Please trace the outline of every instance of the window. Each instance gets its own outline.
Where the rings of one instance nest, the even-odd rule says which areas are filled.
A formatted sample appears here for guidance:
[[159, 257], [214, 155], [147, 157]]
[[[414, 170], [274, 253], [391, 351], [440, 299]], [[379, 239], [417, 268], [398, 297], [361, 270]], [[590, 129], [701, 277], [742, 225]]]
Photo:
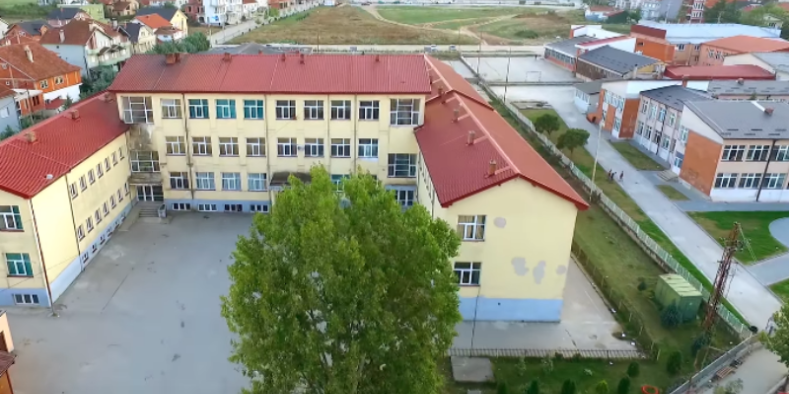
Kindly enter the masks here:
[[49, 81], [44, 80], [39, 83], [41, 89], [45, 89], [49, 87], [48, 82]]
[[723, 150], [722, 161], [741, 161], [743, 155], [745, 151], [745, 145], [726, 145]]
[[193, 137], [192, 140], [193, 154], [199, 156], [208, 156], [212, 155], [211, 137]]
[[216, 100], [217, 119], [236, 119], [236, 111], [235, 100], [221, 99], [223, 100]]
[[305, 157], [324, 157], [324, 140], [321, 138], [306, 138], [305, 141]]
[[346, 157], [346, 158], [351, 156], [351, 144], [350, 139], [331, 139], [331, 157]]
[[749, 147], [746, 158], [746, 161], [766, 161], [768, 158], [770, 149], [770, 145], [754, 145]]
[[100, 163], [96, 166], [96, 170], [98, 174], [99, 179], [100, 178], [104, 175], [104, 171], [101, 163]]
[[247, 151], [246, 154], [247, 156], [260, 157], [265, 156], [265, 138], [246, 138], [246, 147]]
[[347, 100], [331, 100], [331, 120], [350, 120], [352, 112], [351, 105], [351, 101]]
[[248, 191], [266, 191], [266, 173], [249, 173], [248, 176]]
[[153, 119], [153, 109], [152, 102], [150, 97], [122, 97], [121, 102], [123, 110], [124, 122], [127, 123], [152, 123]]
[[244, 100], [244, 119], [254, 119], [258, 120], [260, 119], [264, 119], [264, 100]]
[[78, 240], [82, 240], [86, 237], [85, 236], [84, 230], [82, 225], [79, 225], [77, 228], [77, 236]]
[[[86, 224], [87, 232], [90, 233], [94, 228], [93, 222], [93, 218], [90, 217], [86, 219]], [[101, 221], [101, 217], [99, 212], [97, 209], [95, 213], [97, 219], [97, 223]]]
[[78, 193], [77, 184], [75, 183], [71, 183], [69, 187], [70, 194], [72, 199], [75, 199], [77, 196], [78, 198]]
[[104, 161], [105, 169], [108, 173], [112, 168], [110, 164], [109, 158], [105, 158]]
[[224, 211], [227, 212], [242, 212], [243, 208], [242, 204], [225, 204], [224, 207]]
[[687, 142], [689, 133], [689, 129], [687, 127], [683, 126], [680, 129], [681, 133], [680, 134], [680, 140], [683, 144]]
[[761, 178], [761, 173], [743, 173], [740, 178], [739, 187], [740, 188], [753, 189], [757, 189], [759, 186]]
[[186, 211], [191, 210], [191, 204], [187, 203], [174, 203], [171, 205], [172, 209], [172, 210], [179, 211]]
[[61, 76], [57, 76], [59, 77], [55, 77], [55, 84], [58, 85], [59, 85], [63, 84], [64, 80], [65, 79]]
[[25, 253], [6, 253], [5, 256], [8, 269], [8, 276], [25, 276], [32, 277], [33, 275], [32, 266], [30, 260], [29, 254]]
[[304, 103], [304, 120], [320, 120], [324, 119], [324, 104], [322, 100], [306, 100]]
[[121, 161], [122, 160], [125, 158], [124, 152], [124, 148], [122, 147], [121, 146], [118, 150], [118, 153]]
[[679, 51], [684, 51], [685, 49], [685, 44], [677, 44], [676, 46], [676, 50]]
[[785, 173], [766, 173], [763, 180], [762, 187], [766, 189], [779, 189], [783, 188], [783, 184], [785, 183], [786, 175]]
[[702, 45], [698, 44], [694, 46], [694, 50], [698, 51], [699, 49], [700, 51], [701, 46]]
[[212, 172], [196, 172], [195, 177], [196, 189], [201, 190], [215, 190], [215, 186], [214, 173]]
[[295, 119], [296, 107], [295, 100], [277, 100], [275, 109], [276, 115], [277, 120], [291, 120]]
[[641, 135], [643, 135], [644, 127], [644, 125], [642, 121], [637, 121], [637, 125], [636, 134]]
[[116, 200], [114, 195], [111, 195], [110, 198], [110, 203], [112, 208], [114, 209], [117, 205]]
[[666, 107], [661, 107], [658, 114], [658, 120], [662, 122], [665, 120], [666, 111]]
[[647, 113], [648, 106], [649, 106], [647, 102], [642, 102], [641, 111], [641, 113]]
[[678, 156], [677, 155], [674, 159], [674, 166], [678, 168], [681, 168], [683, 163], [683, 159], [685, 158]]
[[716, 177], [714, 187], [717, 188], [734, 188], [736, 183], [737, 177], [737, 173], [718, 173]]
[[336, 188], [336, 192], [340, 193], [343, 189], [343, 181], [350, 177], [347, 175], [342, 175], [332, 174], [331, 177], [332, 182], [334, 183]]
[[647, 140], [649, 140], [651, 138], [652, 132], [652, 127], [650, 126], [646, 126], [645, 131], [643, 137]]
[[395, 190], [395, 197], [397, 201], [403, 208], [407, 208], [413, 206], [414, 201], [415, 191], [413, 190]]
[[358, 157], [365, 158], [378, 158], [378, 139], [359, 139], [358, 152]]
[[460, 285], [479, 285], [480, 283], [481, 263], [477, 262], [454, 262], [454, 272], [457, 277], [458, 283]]
[[35, 305], [39, 304], [39, 299], [38, 295], [34, 294], [14, 294], [14, 300], [15, 304], [24, 305], [28, 304]]
[[359, 120], [379, 120], [379, 101], [360, 101], [359, 108]]
[[416, 176], [416, 162], [417, 155], [413, 154], [388, 154], [388, 178], [411, 178]]
[[672, 139], [667, 136], [665, 136], [661, 139], [660, 143], [660, 147], [663, 149], [668, 149], [670, 144], [671, 140]]
[[80, 189], [83, 191], [87, 189], [87, 185], [86, 178], [85, 176], [81, 176], [79, 179], [79, 181]]
[[221, 173], [222, 179], [222, 189], [226, 191], [241, 191], [241, 180], [240, 173]]
[[162, 113], [162, 119], [181, 119], [182, 115], [181, 110], [181, 101], [178, 99], [161, 99]]
[[675, 123], [676, 119], [676, 114], [675, 112], [671, 112], [669, 116], [669, 118], [668, 125], [673, 127]]
[[238, 156], [239, 152], [238, 139], [235, 137], [220, 137], [219, 140], [219, 156]]
[[87, 174], [89, 183], [91, 184], [95, 183], [95, 174], [93, 169], [90, 169]]
[[250, 211], [253, 212], [257, 212], [268, 213], [269, 209], [268, 205], [258, 204], [250, 204]]
[[217, 207], [216, 204], [198, 204], [197, 206], [197, 210], [203, 212], [210, 212], [217, 211]]
[[166, 151], [168, 155], [185, 155], [185, 144], [184, 137], [166, 137]]
[[187, 172], [172, 172], [169, 174], [170, 182], [170, 187], [173, 189], [181, 190], [189, 188], [189, 178]]
[[295, 138], [278, 138], [277, 148], [278, 152], [278, 157], [297, 157], [297, 146]]
[[775, 155], [775, 160], [778, 161], [789, 161], [789, 145], [785, 145], [783, 146], [776, 146], [775, 149], [776, 154]]
[[649, 119], [652, 119], [656, 117], [657, 115], [657, 106], [653, 105], [650, 105]]
[[473, 216], [459, 216], [457, 230], [462, 240], [466, 240], [479, 241], [484, 240], [485, 224], [486, 216], [482, 215], [477, 215]]
[[157, 151], [130, 151], [131, 172], [159, 172], [160, 170], [159, 156]]
[[126, 195], [129, 195], [130, 193], [129, 187], [128, 183], [124, 183], [124, 191]]
[[121, 189], [119, 188], [117, 192], [118, 200], [119, 202], [123, 201], [123, 194], [121, 193]]
[[108, 213], [108, 211], [106, 209], [103, 216], [99, 211], [99, 209], [97, 209], [94, 213], [95, 219], [96, 217], [96, 222], [97, 224], [101, 222], [104, 215], [105, 217]]
[[188, 101], [189, 107], [189, 119], [206, 119], [209, 117], [208, 100], [206, 99], [191, 99]]
[[390, 118], [390, 125], [417, 125], [419, 122], [419, 116], [420, 100], [416, 99], [392, 99], [390, 102], [391, 107]]

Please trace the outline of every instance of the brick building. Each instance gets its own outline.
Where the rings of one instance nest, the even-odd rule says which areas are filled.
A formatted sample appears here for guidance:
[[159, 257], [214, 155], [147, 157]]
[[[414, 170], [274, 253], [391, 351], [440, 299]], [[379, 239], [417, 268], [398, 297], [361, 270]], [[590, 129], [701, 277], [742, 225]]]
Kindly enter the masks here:
[[782, 40], [770, 39], [740, 35], [711, 41], [701, 44], [700, 55], [696, 64], [707, 66], [724, 65], [724, 60], [727, 56], [758, 52], [762, 53], [779, 52], [789, 52], [789, 42]]

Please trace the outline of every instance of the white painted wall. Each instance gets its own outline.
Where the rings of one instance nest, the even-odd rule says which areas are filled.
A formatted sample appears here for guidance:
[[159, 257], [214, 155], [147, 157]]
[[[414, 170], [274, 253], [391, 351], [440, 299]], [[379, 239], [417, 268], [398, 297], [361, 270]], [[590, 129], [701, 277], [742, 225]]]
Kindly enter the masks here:
[[602, 39], [608, 38], [619, 37], [623, 36], [623, 34], [613, 32], [605, 30], [601, 25], [571, 25], [571, 30], [573, 30], [575, 37], [583, 36], [587, 36]]
[[58, 98], [67, 99], [65, 98], [69, 97], [75, 102], [79, 101], [80, 90], [79, 88], [81, 84], [77, 84], [56, 91], [50, 92], [44, 94], [44, 100], [52, 100]]

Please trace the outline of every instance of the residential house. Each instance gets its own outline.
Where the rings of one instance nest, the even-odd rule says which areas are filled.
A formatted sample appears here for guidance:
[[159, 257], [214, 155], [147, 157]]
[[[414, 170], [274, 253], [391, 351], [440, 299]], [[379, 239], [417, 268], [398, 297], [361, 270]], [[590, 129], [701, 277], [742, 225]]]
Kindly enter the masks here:
[[724, 58], [724, 65], [754, 65], [766, 70], [774, 75], [777, 80], [782, 81], [789, 80], [789, 53], [785, 52], [777, 52], [763, 53], [760, 52], [756, 53], [749, 53], [737, 55], [731, 55]]
[[7, 31], [8, 31], [10, 24], [1, 18], [0, 19], [0, 39], [4, 38]]
[[709, 66], [714, 65], [723, 65], [725, 57], [732, 55], [736, 55], [755, 52], [761, 53], [780, 52], [789, 52], [789, 42], [782, 40], [743, 36], [735, 36], [707, 42], [701, 45], [701, 56], [697, 63], [701, 65]]
[[136, 15], [135, 14], [140, 5], [137, 1], [133, 0], [104, 0], [103, 3], [104, 4], [105, 14], [114, 18]]
[[34, 20], [30, 21], [20, 22], [10, 25], [7, 29], [5, 36], [6, 43], [23, 43], [23, 40], [29, 42], [29, 38], [38, 41], [43, 33], [45, 33], [47, 29], [51, 28], [47, 22], [43, 20]]
[[20, 130], [20, 116], [16, 107], [16, 92], [9, 87], [0, 84], [0, 131], [4, 131], [9, 127], [15, 130]]
[[643, 91], [676, 85], [685, 85], [690, 88], [705, 91], [708, 85], [709, 81], [686, 81], [656, 80], [650, 79], [648, 80], [621, 80], [605, 81], [601, 84], [597, 111], [588, 114], [587, 118], [594, 122], [602, 122], [599, 126], [601, 130], [611, 133], [614, 138], [629, 139], [635, 137], [638, 116], [641, 103], [641, 95]]
[[79, 100], [81, 82], [80, 69], [59, 58], [57, 54], [36, 43], [24, 45], [13, 45], [0, 47], [0, 61], [2, 65], [0, 69], [0, 80], [6, 88], [41, 92], [45, 104], [53, 102], [62, 104], [62, 100], [70, 98], [74, 101]]
[[584, 12], [584, 16], [586, 20], [595, 21], [600, 21], [607, 15], [605, 14], [618, 10], [615, 8], [610, 6], [598, 5], [594, 5], [592, 6], [587, 6]]
[[117, 120], [117, 103], [102, 96], [96, 96], [76, 104], [67, 111], [45, 120], [0, 143], [0, 155], [3, 159], [3, 170], [0, 174], [0, 227], [0, 244], [8, 271], [0, 285], [7, 290], [0, 293], [0, 305], [49, 306], [56, 301], [103, 247], [131, 209], [132, 200], [128, 186], [130, 171], [126, 134], [128, 126]]
[[714, 201], [733, 202], [789, 202], [789, 190], [787, 186], [787, 175], [789, 171], [789, 133], [786, 128], [789, 123], [789, 104], [779, 102], [757, 101], [739, 101], [717, 100], [718, 101], [687, 102], [683, 111], [681, 127], [688, 134], [683, 163], [679, 176], [681, 182], [702, 192]]
[[81, 68], [83, 76], [90, 76], [90, 70], [100, 66], [109, 66], [115, 69], [119, 69], [132, 53], [131, 43], [127, 37], [106, 24], [92, 20], [75, 20], [63, 26], [50, 29], [42, 37], [40, 41], [46, 48], [58, 54], [61, 58], [74, 65]]
[[[677, 24], [665, 23], [643, 20], [637, 25], [650, 28], [646, 29], [631, 27], [631, 34], [643, 42], [647, 40], [656, 44], [668, 44], [674, 46], [672, 61], [665, 63], [676, 65], [690, 65], [697, 64], [701, 55], [701, 44], [714, 40], [739, 35], [766, 38], [780, 38], [780, 29], [734, 24], [723, 24], [687, 23]], [[659, 58], [656, 54], [648, 54], [645, 50], [643, 54]], [[657, 52], [662, 52], [658, 47]]]
[[131, 22], [142, 24], [152, 29], [157, 40], [163, 42], [174, 41], [178, 41], [186, 37], [184, 33], [178, 29], [172, 26], [168, 20], [166, 20], [157, 14], [150, 14], [148, 15], [138, 16]]
[[204, 14], [205, 12], [203, 4], [203, 0], [190, 0], [182, 9], [185, 14], [191, 19], [200, 23], [205, 23], [205, 18]]
[[751, 80], [775, 80], [775, 75], [764, 69], [755, 65], [720, 65], [716, 66], [668, 66], [663, 74], [663, 78], [682, 80], [682, 79], [693, 80], [736, 80], [740, 79]]
[[789, 101], [789, 81], [772, 81], [750, 80], [738, 79], [740, 80], [729, 80], [711, 81], [707, 89], [708, 93], [716, 98], [730, 100], [749, 100], [772, 101], [780, 101], [785, 102]]
[[692, 89], [679, 85], [673, 85], [660, 88], [642, 91], [636, 123], [636, 133], [633, 137], [633, 141], [662, 159], [678, 175], [684, 159], [684, 145], [687, 141], [687, 133], [682, 134], [680, 124], [685, 103], [689, 101], [700, 101], [713, 100], [710, 96], [699, 90]]
[[281, 11], [287, 10], [289, 9], [297, 3], [293, 0], [268, 0], [268, 6], [271, 8], [277, 9]]
[[583, 83], [575, 84], [575, 90], [574, 103], [579, 110], [584, 114], [595, 112], [598, 107], [599, 96], [602, 84], [605, 80], [596, 80]]
[[183, 12], [176, 8], [166, 7], [144, 7], [139, 9], [138, 9], [136, 14], [138, 17], [147, 15], [156, 14], [169, 22], [173, 26], [182, 31], [184, 35], [188, 35], [188, 18]]
[[63, 8], [58, 8], [50, 11], [46, 18], [47, 18], [47, 23], [52, 27], [60, 27], [68, 23], [73, 20], [87, 20], [91, 19], [88, 13], [76, 7], [67, 7]]
[[72, 4], [61, 4], [57, 7], [64, 8], [76, 8], [87, 13], [89, 18], [94, 20], [105, 21], [104, 4], [100, 3], [99, 0], [91, 0], [92, 2], [95, 1], [95, 4], [91, 3], [87, 1], [73, 1]]
[[576, 75], [586, 81], [609, 78], [619, 78], [624, 79], [647, 75], [652, 75], [657, 72], [661, 72], [662, 63], [656, 59], [608, 46], [604, 46], [581, 54], [578, 58], [576, 66]]
[[[576, 213], [588, 205], [457, 72], [439, 60], [419, 55], [284, 55], [176, 54], [165, 56], [142, 55], [131, 58], [109, 89], [117, 98], [117, 116], [132, 127], [129, 136], [132, 197], [144, 204], [165, 204], [168, 210], [194, 210], [208, 212], [268, 212], [291, 174], [309, 182], [309, 167], [324, 164], [340, 188], [342, 179], [358, 169], [376, 176], [404, 208], [422, 203], [435, 218], [442, 218], [458, 229], [462, 243], [452, 263], [458, 279], [461, 315], [466, 319], [508, 321], [560, 321]], [[538, 270], [537, 286], [522, 286]], [[204, 78], [219, 73], [226, 78]]]
[[257, 0], [242, 0], [242, 12], [244, 16], [249, 17], [253, 14], [258, 12], [262, 8], [266, 8], [261, 6], [262, 4]]
[[132, 45], [132, 54], [141, 54], [146, 53], [156, 45], [157, 41], [156, 35], [153, 29], [142, 23], [127, 23], [119, 26], [119, 32], [125, 33]]

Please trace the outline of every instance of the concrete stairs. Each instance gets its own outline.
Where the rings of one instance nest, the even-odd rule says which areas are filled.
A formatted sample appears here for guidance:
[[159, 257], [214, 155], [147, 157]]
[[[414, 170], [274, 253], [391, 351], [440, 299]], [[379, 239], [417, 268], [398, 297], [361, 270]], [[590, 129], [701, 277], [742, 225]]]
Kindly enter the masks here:
[[676, 182], [678, 178], [678, 176], [676, 173], [669, 169], [670, 170], [665, 170], [658, 173], [657, 176], [662, 180], [666, 182]]
[[141, 202], [136, 205], [140, 208], [138, 217], [143, 218], [158, 218], [158, 209], [162, 203]]
[[126, 219], [119, 228], [118, 231], [123, 232], [129, 231], [130, 228], [138, 221], [149, 223], [159, 223], [168, 224], [171, 219], [170, 217], [164, 218], [158, 218], [158, 208], [163, 204], [160, 202], [137, 202], [130, 211]]

